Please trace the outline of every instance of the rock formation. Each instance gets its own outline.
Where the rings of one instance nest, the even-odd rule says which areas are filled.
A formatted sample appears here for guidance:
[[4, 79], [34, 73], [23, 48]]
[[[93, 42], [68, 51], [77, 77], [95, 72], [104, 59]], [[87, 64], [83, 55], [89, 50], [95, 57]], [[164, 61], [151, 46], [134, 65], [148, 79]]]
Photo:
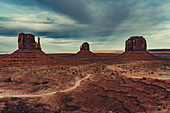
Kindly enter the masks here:
[[37, 49], [41, 50], [40, 43], [40, 39], [38, 36], [38, 43], [35, 42], [35, 38], [34, 35], [30, 34], [28, 34], [20, 33], [18, 39], [18, 48], [21, 49]]
[[90, 51], [89, 45], [86, 41], [85, 44], [84, 42], [80, 48], [81, 51], [84, 50]]
[[141, 36], [134, 36], [132, 37], [131, 37], [127, 40], [125, 46], [126, 44], [125, 51], [125, 52], [119, 56], [118, 57], [118, 58], [122, 59], [126, 59], [124, 60], [129, 59], [159, 59], [159, 58], [146, 51], [147, 49], [147, 44], [145, 39]]
[[126, 42], [126, 46], [125, 51], [146, 51], [147, 47], [146, 40], [141, 36], [133, 36], [135, 37], [130, 37]]
[[78, 52], [77, 53], [74, 57], [83, 58], [93, 58], [98, 57], [98, 56], [90, 51], [90, 48], [88, 43], [86, 41], [85, 44], [84, 42], [80, 48], [80, 51]]
[[55, 60], [51, 58], [42, 51], [41, 52], [40, 42], [40, 38], [38, 38], [38, 43], [35, 42], [35, 38], [34, 35], [30, 34], [28, 34], [20, 33], [18, 39], [18, 50], [17, 50], [11, 54], [0, 59], [1, 64], [0, 65], [1, 67], [8, 66], [16, 66], [27, 65], [25, 66], [30, 65], [39, 65], [48, 64], [52, 64], [56, 63], [56, 60]]

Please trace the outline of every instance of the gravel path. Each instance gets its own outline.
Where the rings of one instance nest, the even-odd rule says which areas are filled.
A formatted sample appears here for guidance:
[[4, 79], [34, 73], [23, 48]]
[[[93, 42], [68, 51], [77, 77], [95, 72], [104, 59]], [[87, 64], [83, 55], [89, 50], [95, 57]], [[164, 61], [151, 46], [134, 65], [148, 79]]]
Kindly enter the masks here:
[[13, 94], [5, 95], [0, 94], [0, 98], [11, 97], [40, 97], [44, 96], [53, 95], [58, 92], [66, 92], [76, 89], [79, 85], [80, 87], [80, 84], [83, 80], [88, 79], [91, 75], [92, 74], [87, 74], [87, 76], [77, 81], [74, 86], [71, 87], [67, 89], [59, 91], [52, 92], [43, 94], [33, 95], [25, 94], [27, 95], [17, 95]]

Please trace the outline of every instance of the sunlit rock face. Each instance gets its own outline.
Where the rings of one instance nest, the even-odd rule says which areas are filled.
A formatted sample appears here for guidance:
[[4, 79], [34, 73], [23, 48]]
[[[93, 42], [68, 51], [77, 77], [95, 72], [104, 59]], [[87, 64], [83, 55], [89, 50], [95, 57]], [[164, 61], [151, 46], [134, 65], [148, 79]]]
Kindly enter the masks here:
[[146, 40], [141, 36], [132, 36], [134, 37], [130, 37], [126, 42], [126, 46], [125, 51], [146, 51], [147, 47]]

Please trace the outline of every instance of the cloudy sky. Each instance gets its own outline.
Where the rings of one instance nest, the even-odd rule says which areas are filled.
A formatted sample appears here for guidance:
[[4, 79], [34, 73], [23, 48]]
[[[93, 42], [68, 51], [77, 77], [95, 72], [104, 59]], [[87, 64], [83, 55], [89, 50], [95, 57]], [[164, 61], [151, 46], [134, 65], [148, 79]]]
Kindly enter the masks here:
[[41, 37], [41, 43], [42, 49], [46, 52], [51, 52], [78, 51], [80, 45], [84, 42], [89, 42], [92, 51], [99, 50], [123, 50], [125, 41], [131, 36], [143, 36], [147, 41], [149, 49], [158, 48], [170, 48], [170, 0], [0, 0], [0, 51], [8, 53], [12, 52], [17, 49], [17, 40], [18, 34], [22, 32], [34, 34], [37, 37]]

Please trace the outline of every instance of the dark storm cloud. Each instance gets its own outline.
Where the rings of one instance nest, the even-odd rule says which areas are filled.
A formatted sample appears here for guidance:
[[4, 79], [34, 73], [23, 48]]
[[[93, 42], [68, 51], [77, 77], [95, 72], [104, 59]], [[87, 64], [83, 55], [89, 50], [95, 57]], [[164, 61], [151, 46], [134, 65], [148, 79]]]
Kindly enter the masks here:
[[0, 21], [8, 21], [12, 19], [8, 17], [0, 17]]
[[[135, 1], [137, 0], [37, 0], [39, 3], [47, 6], [57, 13], [61, 13], [73, 19], [77, 22], [77, 24], [86, 26], [87, 27], [73, 26], [75, 25], [67, 26], [67, 28], [71, 28], [70, 30], [66, 30], [53, 32], [49, 35], [47, 36], [56, 37], [68, 38], [73, 37], [90, 37], [94, 36], [95, 38], [97, 35], [98, 39], [96, 40], [103, 40], [102, 36], [103, 37], [106, 37], [112, 35], [117, 35], [117, 34], [121, 35], [121, 33], [133, 32], [133, 31], [137, 33], [144, 30], [149, 29], [149, 27], [157, 25], [157, 24], [166, 19], [164, 16], [160, 16], [162, 12], [159, 8], [157, 10], [157, 8], [160, 4], [164, 4], [156, 0], [154, 4], [151, 0]], [[61, 26], [65, 28], [66, 25]], [[124, 27], [124, 23], [126, 24]]]
[[63, 13], [73, 18], [74, 19], [80, 20], [79, 21], [84, 23], [92, 21], [91, 20], [91, 18], [89, 16], [88, 10], [86, 6], [88, 4], [84, 4], [87, 3], [82, 0], [36, 0], [39, 1], [41, 3], [46, 4], [44, 5], [49, 5], [49, 7], [51, 7], [54, 11]]
[[[123, 0], [122, 3], [118, 1], [108, 0], [104, 1], [106, 0], [36, 0], [39, 1], [41, 3], [45, 4], [57, 13], [62, 13], [71, 18], [77, 21], [78, 24], [83, 24], [88, 26], [89, 27], [81, 28], [82, 31], [79, 31], [78, 34], [80, 34], [84, 35], [88, 33], [86, 31], [90, 32], [87, 34], [92, 35], [107, 36], [113, 33], [114, 31], [119, 25], [120, 24], [129, 17], [130, 13], [130, 12], [133, 8], [132, 6], [137, 2], [133, 1], [135, 2], [130, 2]], [[71, 30], [70, 33], [73, 32], [77, 33], [76, 30], [77, 30], [76, 27], [73, 26], [72, 32]]]
[[122, 3], [118, 1], [108, 0], [104, 1], [106, 0], [36, 0], [51, 7], [54, 11], [63, 13], [63, 14], [67, 15], [76, 20], [78, 20], [78, 22], [90, 24], [98, 23], [103, 24], [107, 24], [107, 25], [115, 23], [116, 24], [127, 18], [129, 11], [134, 7], [130, 6], [135, 2], [127, 2], [124, 0], [122, 2]]

